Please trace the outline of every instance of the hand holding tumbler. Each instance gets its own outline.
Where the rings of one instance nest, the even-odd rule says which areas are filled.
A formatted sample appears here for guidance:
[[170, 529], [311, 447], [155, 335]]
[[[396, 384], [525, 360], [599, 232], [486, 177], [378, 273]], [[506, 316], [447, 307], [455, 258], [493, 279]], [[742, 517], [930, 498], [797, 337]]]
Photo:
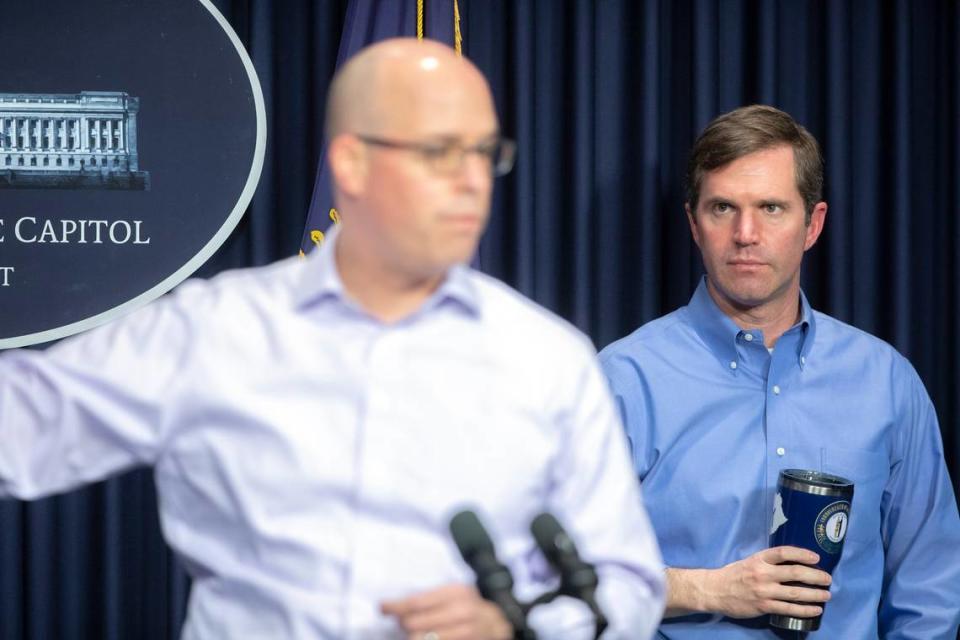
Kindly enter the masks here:
[[[849, 522], [850, 510], [854, 489], [853, 483], [845, 478], [811, 470], [785, 469], [780, 472], [770, 539], [770, 547], [787, 545], [808, 549], [819, 555], [819, 560], [815, 567], [831, 574], [840, 559]], [[809, 632], [819, 629], [822, 615], [810, 618], [802, 618], [773, 614], [768, 621], [771, 626], [784, 629]]]

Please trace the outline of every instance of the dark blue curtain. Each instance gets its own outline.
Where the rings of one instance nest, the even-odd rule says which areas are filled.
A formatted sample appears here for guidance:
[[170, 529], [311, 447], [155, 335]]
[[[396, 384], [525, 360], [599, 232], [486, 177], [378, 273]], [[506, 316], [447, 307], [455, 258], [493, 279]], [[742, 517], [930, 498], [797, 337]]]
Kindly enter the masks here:
[[[683, 217], [682, 178], [687, 152], [699, 130], [715, 115], [745, 103], [766, 102], [791, 112], [821, 140], [827, 162], [827, 229], [805, 264], [804, 286], [815, 307], [888, 340], [913, 361], [936, 404], [955, 488], [960, 477], [960, 394], [958, 389], [960, 278], [960, 8], [954, 0], [914, 2], [691, 0], [460, 0], [465, 51], [489, 76], [506, 132], [521, 143], [516, 171], [498, 183], [492, 222], [481, 248], [482, 267], [577, 324], [601, 347], [640, 324], [685, 303], [702, 269]], [[0, 502], [0, 639], [176, 639], [189, 584], [161, 539], [151, 476], [143, 470], [67, 495], [29, 504]], [[270, 130], [263, 178], [245, 220], [199, 275], [208, 276], [227, 268], [262, 264], [297, 252], [320, 153], [323, 98], [335, 65], [347, 0], [215, 0], [251, 53], [265, 92]]]

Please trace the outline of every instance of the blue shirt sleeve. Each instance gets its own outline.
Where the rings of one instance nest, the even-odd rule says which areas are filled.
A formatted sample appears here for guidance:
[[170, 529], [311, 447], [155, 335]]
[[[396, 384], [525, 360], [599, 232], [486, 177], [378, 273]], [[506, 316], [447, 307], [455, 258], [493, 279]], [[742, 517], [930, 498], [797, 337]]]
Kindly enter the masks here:
[[653, 417], [650, 413], [650, 403], [646, 401], [650, 390], [644, 388], [643, 377], [635, 367], [633, 358], [626, 354], [619, 353], [615, 350], [605, 350], [600, 356], [601, 365], [610, 387], [619, 415], [627, 436], [632, 463], [639, 479], [643, 480], [653, 463], [653, 444], [650, 439], [649, 431], [640, 427], [652, 423]]
[[881, 533], [885, 550], [884, 585], [879, 611], [879, 635], [889, 640], [955, 638], [960, 620], [960, 524], [956, 501], [944, 460], [943, 448], [935, 409], [913, 367], [902, 358], [900, 371], [894, 373], [893, 392], [903, 394], [895, 399], [899, 421], [891, 472], [881, 503], [883, 519]]

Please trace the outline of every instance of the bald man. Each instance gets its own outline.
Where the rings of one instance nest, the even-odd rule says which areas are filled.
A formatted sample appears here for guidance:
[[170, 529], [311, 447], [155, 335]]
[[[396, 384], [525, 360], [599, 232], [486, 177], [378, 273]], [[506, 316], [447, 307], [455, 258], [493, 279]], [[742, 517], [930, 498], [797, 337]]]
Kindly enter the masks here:
[[[658, 551], [629, 464], [624, 437], [589, 341], [503, 284], [467, 268], [487, 219], [493, 178], [512, 167], [512, 144], [501, 137], [488, 86], [476, 68], [440, 44], [395, 39], [368, 48], [345, 66], [333, 83], [328, 108], [329, 158], [342, 223], [311, 256], [185, 284], [174, 294], [124, 319], [39, 353], [9, 352], [0, 357], [0, 493], [30, 499], [72, 488], [137, 465], [154, 465], [164, 534], [194, 578], [184, 639], [318, 638], [507, 639], [515, 634], [501, 610], [481, 598], [448, 532], [450, 518], [470, 508], [485, 522], [516, 582], [517, 597], [531, 599], [557, 585], [557, 577], [537, 550], [527, 527], [537, 514], [549, 510], [565, 524], [601, 577], [598, 598], [611, 623], [606, 638], [647, 638], [656, 626], [663, 607], [664, 581]], [[534, 609], [529, 621], [542, 638], [593, 638], [592, 618], [583, 603], [564, 598]]]

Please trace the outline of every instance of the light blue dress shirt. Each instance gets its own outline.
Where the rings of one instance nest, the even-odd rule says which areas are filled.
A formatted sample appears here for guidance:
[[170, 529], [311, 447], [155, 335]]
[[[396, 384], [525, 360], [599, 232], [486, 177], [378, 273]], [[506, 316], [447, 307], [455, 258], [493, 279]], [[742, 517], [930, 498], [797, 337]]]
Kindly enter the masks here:
[[[885, 342], [811, 309], [801, 293], [802, 320], [780, 337], [771, 355], [759, 330], [742, 331], [714, 303], [703, 280], [687, 306], [647, 324], [601, 351], [601, 361], [627, 428], [635, 468], [643, 484], [645, 500], [667, 566], [679, 568], [717, 568], [767, 548], [778, 475], [783, 468], [812, 468], [853, 479], [855, 490], [848, 533], [820, 630], [811, 637], [848, 640], [885, 638], [954, 639], [960, 615], [960, 519], [947, 470], [934, 407], [911, 364]], [[664, 620], [661, 637], [714, 639], [772, 637], [764, 617], [738, 621], [704, 614]]]
[[[134, 315], [41, 352], [8, 352], [0, 356], [0, 494], [30, 498], [66, 490], [137, 465], [154, 466], [163, 533], [195, 578], [183, 637], [190, 640], [403, 638], [395, 620], [379, 613], [379, 603], [451, 583], [475, 581], [448, 534], [449, 519], [464, 507], [477, 510], [515, 577], [519, 597], [531, 599], [556, 583], [527, 529], [533, 516], [548, 509], [567, 525], [585, 557], [599, 565], [602, 602], [614, 622], [610, 638], [650, 637], [663, 610], [664, 580], [658, 551], [630, 466], [626, 440], [591, 344], [567, 325], [493, 279], [463, 267], [453, 268], [442, 286], [415, 314], [389, 325], [372, 318], [346, 295], [334, 262], [335, 235], [306, 261], [295, 258], [264, 268], [226, 273], [209, 282], [195, 281]], [[591, 631], [584, 605], [565, 599], [535, 611], [532, 620], [544, 638], [586, 637]]]

